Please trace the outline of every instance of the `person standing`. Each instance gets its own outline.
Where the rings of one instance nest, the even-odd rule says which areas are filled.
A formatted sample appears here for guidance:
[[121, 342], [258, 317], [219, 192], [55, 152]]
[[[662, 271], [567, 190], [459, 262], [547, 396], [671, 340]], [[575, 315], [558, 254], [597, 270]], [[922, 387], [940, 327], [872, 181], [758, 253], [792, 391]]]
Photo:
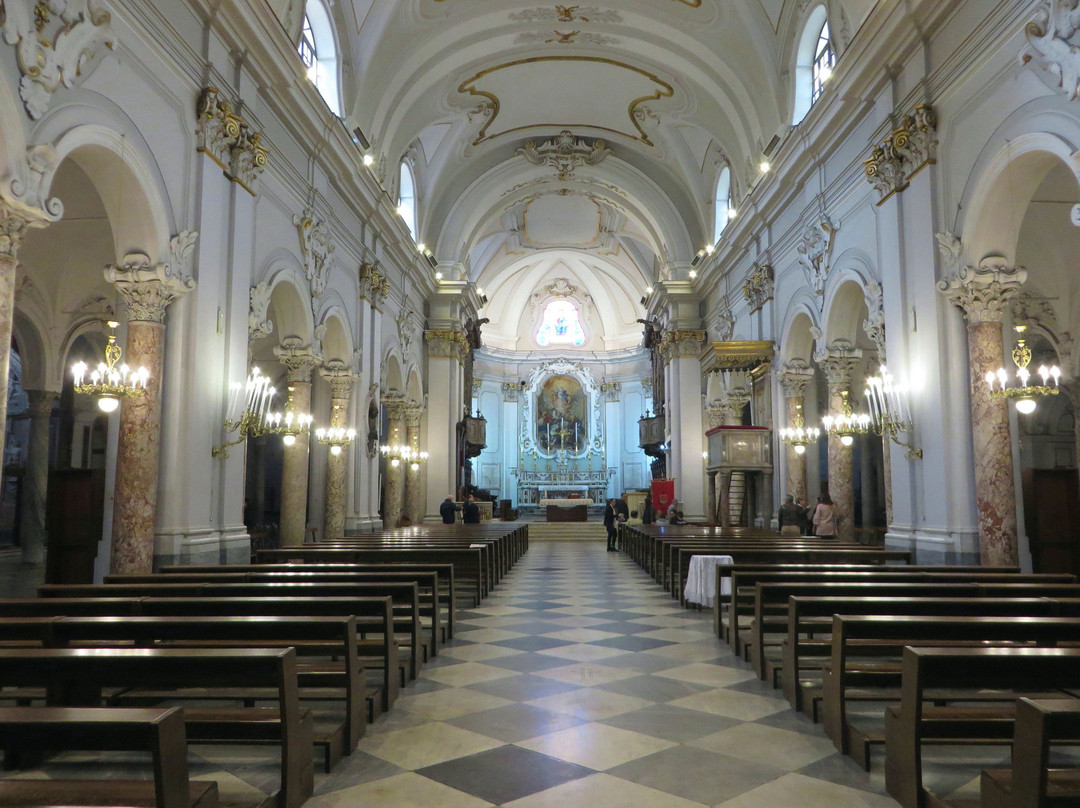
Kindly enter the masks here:
[[608, 500], [604, 510], [603, 523], [607, 531], [607, 551], [612, 552], [617, 551], [616, 545], [617, 533], [616, 521], [617, 515], [615, 507], [615, 499], [612, 498]]
[[829, 494], [825, 493], [820, 498], [812, 516], [814, 534], [822, 538], [836, 538], [839, 516]]
[[481, 520], [480, 517], [480, 509], [470, 493], [466, 498], [462, 511], [462, 521], [466, 524], [479, 524]]
[[642, 525], [652, 525], [655, 521], [655, 512], [651, 492], [646, 494], [646, 495], [643, 507], [642, 516]]
[[455, 504], [451, 496], [447, 496], [445, 500], [440, 505], [439, 511], [443, 524], [454, 524], [457, 512], [461, 511], [461, 507]]
[[779, 509], [778, 520], [781, 535], [790, 535], [797, 536], [802, 534], [802, 524], [804, 519], [804, 515], [796, 504], [792, 495], [787, 495], [783, 504]]

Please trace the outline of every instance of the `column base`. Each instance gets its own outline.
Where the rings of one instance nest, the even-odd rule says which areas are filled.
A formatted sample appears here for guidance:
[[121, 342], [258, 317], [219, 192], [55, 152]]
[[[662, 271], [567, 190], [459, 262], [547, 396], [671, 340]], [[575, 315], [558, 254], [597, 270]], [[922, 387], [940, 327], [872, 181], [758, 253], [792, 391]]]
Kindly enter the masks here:
[[382, 529], [382, 521], [376, 517], [347, 517], [345, 523], [345, 535], [348, 536], [374, 532]]
[[245, 525], [240, 525], [233, 528], [228, 528], [223, 531], [220, 539], [219, 562], [224, 565], [233, 564], [250, 564], [252, 559], [251, 537]]
[[885, 549], [896, 550], [913, 550], [915, 554], [915, 563], [922, 565], [980, 565], [979, 543], [977, 531], [958, 531], [927, 529], [913, 530], [893, 525], [885, 535]]
[[166, 565], [212, 565], [221, 563], [221, 551], [222, 539], [220, 531], [210, 528], [179, 530], [156, 533], [153, 566], [156, 571]]

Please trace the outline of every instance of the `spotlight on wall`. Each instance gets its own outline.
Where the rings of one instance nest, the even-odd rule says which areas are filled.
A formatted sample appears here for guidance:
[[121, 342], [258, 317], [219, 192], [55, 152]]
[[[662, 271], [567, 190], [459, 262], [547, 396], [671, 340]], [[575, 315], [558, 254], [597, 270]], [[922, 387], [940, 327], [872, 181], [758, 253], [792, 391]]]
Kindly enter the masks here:
[[758, 167], [759, 171], [764, 174], [770, 172], [772, 167], [770, 162], [766, 158], [760, 161]]
[[427, 245], [421, 242], [416, 245], [418, 250], [421, 254], [425, 254], [427, 249]]
[[697, 271], [692, 269], [693, 270], [690, 270], [688, 274], [690, 279], [696, 279], [697, 275]]
[[443, 278], [443, 273], [441, 272], [435, 272], [435, 277], [437, 281], [441, 281]]
[[375, 162], [373, 155], [369, 154], [365, 154], [362, 159], [363, 165], [370, 168]]
[[650, 295], [652, 294], [654, 290], [652, 286], [647, 286], [645, 292], [646, 290], [646, 294]]

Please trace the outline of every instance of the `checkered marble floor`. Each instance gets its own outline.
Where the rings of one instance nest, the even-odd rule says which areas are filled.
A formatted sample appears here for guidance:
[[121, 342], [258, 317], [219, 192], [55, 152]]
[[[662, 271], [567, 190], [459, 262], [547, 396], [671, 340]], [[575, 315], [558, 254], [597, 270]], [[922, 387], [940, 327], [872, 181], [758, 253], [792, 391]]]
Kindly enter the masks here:
[[738, 808], [835, 807], [895, 808], [896, 803], [885, 795], [880, 761], [871, 775], [837, 753], [818, 727], [797, 714], [711, 633], [711, 613], [684, 610], [623, 555], [605, 552], [603, 542], [532, 542], [528, 553], [479, 608], [461, 614], [456, 637], [402, 694], [394, 709], [370, 727], [358, 750], [330, 775], [317, 775], [316, 794], [306, 808], [352, 808], [363, 805], [414, 808], [550, 808]]

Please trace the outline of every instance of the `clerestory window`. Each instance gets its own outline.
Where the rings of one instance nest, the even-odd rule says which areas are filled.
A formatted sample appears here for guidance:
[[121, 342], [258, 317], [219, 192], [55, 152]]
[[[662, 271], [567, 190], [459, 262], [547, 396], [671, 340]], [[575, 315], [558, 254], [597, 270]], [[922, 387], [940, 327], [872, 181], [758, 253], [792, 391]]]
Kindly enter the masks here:
[[536, 343], [544, 347], [561, 344], [579, 346], [583, 345], [587, 339], [579, 319], [579, 312], [572, 301], [564, 299], [552, 300], [545, 308], [541, 321], [536, 334]]

